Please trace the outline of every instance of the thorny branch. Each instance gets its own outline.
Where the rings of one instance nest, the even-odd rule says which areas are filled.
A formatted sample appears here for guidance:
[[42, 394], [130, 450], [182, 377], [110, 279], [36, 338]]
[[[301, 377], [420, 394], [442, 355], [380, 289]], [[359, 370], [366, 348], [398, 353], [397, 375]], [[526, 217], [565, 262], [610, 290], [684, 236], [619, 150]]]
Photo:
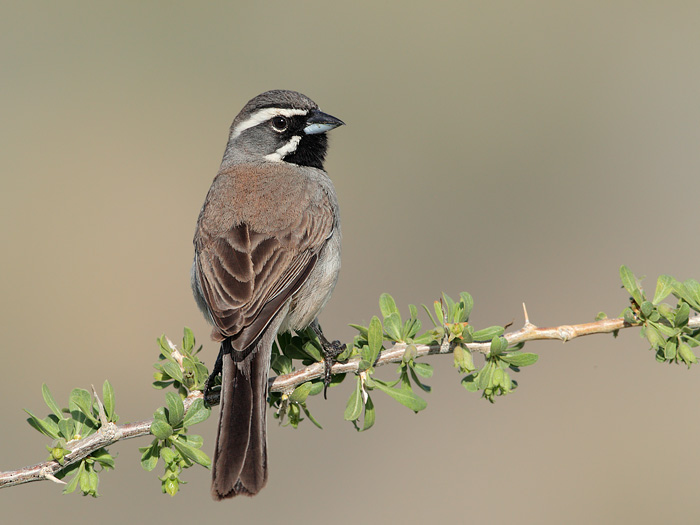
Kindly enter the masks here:
[[[66, 445], [71, 452], [64, 457], [64, 464], [60, 465], [57, 461], [49, 461], [11, 471], [0, 472], [0, 488], [48, 479], [60, 483], [64, 483], [53, 476], [60, 470], [88, 456], [97, 450], [113, 444], [118, 441], [149, 435], [152, 418], [135, 423], [120, 425], [107, 422], [95, 433], [86, 438], [71, 442]], [[565, 342], [578, 337], [596, 334], [609, 333], [638, 325], [627, 324], [623, 318], [605, 319], [589, 323], [540, 328], [530, 322], [525, 309], [525, 323], [522, 328], [504, 335], [510, 345], [535, 340], [559, 340]], [[270, 391], [290, 394], [300, 384], [324, 376], [323, 363], [315, 363], [300, 370], [281, 376], [270, 378]], [[401, 361], [407, 345], [403, 343], [396, 343], [390, 348], [382, 350], [374, 366], [380, 366]], [[446, 353], [439, 342], [431, 345], [416, 345], [416, 356], [451, 353], [455, 347], [452, 343]], [[361, 359], [355, 358], [344, 363], [336, 363], [332, 368], [332, 374], [355, 373]], [[462, 344], [472, 351], [487, 354], [490, 348], [490, 342]], [[204, 396], [201, 391], [194, 391], [183, 402], [187, 411], [195, 400]], [[219, 404], [219, 392], [214, 392], [205, 399], [209, 405]], [[693, 329], [700, 328], [700, 315], [689, 319], [688, 326]]]

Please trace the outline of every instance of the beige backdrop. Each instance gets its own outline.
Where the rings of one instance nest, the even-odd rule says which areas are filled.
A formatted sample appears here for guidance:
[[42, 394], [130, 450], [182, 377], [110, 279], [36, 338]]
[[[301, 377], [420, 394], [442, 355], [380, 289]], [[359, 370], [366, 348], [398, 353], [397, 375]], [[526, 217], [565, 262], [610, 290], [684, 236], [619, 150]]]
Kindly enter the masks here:
[[[380, 292], [392, 292], [401, 306], [431, 302], [441, 292], [471, 291], [476, 303], [473, 321], [479, 326], [523, 321], [521, 303], [526, 301], [532, 320], [541, 325], [587, 322], [601, 309], [615, 316], [626, 306], [626, 294], [619, 289], [618, 266], [627, 263], [652, 289], [658, 273], [700, 279], [698, 232], [700, 111], [700, 5], [696, 2], [603, 2], [258, 2], [255, 7], [237, 2], [3, 2], [0, 18], [1, 118], [0, 192], [2, 380], [0, 470], [43, 461], [45, 440], [26, 424], [22, 407], [44, 413], [40, 387], [45, 381], [64, 404], [71, 388], [113, 381], [122, 422], [147, 418], [164, 398], [149, 386], [160, 333], [179, 339], [184, 324], [193, 328], [210, 363], [216, 352], [189, 290], [191, 240], [198, 211], [219, 164], [231, 120], [249, 98], [269, 88], [299, 89], [349, 125], [333, 132], [328, 167], [342, 205], [344, 252], [340, 283], [321, 319], [327, 333], [347, 341], [354, 335], [347, 323], [366, 322], [377, 312]], [[492, 405], [463, 389], [448, 358], [430, 360], [436, 367], [427, 411], [418, 415], [377, 394], [377, 427], [360, 435], [342, 417], [350, 382], [311, 404], [325, 430], [279, 428], [270, 420], [270, 483], [257, 498], [215, 503], [209, 499], [209, 472], [198, 468], [185, 473], [188, 483], [175, 499], [161, 495], [157, 476], [140, 469], [137, 440], [113, 446], [119, 470], [102, 476], [99, 500], [61, 495], [61, 488], [46, 481], [1, 491], [2, 523], [67, 523], [79, 515], [104, 524], [159, 521], [352, 523], [383, 520], [400, 523], [694, 523], [700, 520], [697, 498], [700, 370], [657, 364], [638, 334], [630, 330], [619, 337], [597, 336], [568, 343], [531, 343], [527, 350], [541, 353], [540, 363], [519, 373], [520, 390]], [[211, 453], [217, 414], [198, 429]], [[380, 373], [393, 378], [393, 366]]]

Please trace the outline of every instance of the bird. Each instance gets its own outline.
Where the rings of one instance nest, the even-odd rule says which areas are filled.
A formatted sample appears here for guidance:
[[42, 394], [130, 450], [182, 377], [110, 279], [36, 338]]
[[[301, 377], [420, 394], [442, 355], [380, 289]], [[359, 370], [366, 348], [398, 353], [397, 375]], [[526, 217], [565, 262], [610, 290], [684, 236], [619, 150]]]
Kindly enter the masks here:
[[344, 124], [341, 120], [321, 111], [316, 103], [298, 91], [270, 90], [252, 98], [233, 120], [222, 161], [199, 214], [193, 242], [195, 251], [191, 274], [191, 284], [196, 303], [213, 327], [211, 338], [220, 343], [220, 351], [210, 381], [221, 371], [220, 415], [212, 468], [212, 498], [220, 500], [240, 495], [254, 496], [265, 486], [268, 478], [266, 426], [267, 389], [272, 346], [278, 333], [300, 331], [310, 326], [318, 335], [326, 355], [337, 355], [345, 346], [326, 340], [316, 318], [329, 299], [337, 282], [341, 260], [341, 236], [339, 207], [334, 185], [323, 167], [328, 145], [327, 132]]

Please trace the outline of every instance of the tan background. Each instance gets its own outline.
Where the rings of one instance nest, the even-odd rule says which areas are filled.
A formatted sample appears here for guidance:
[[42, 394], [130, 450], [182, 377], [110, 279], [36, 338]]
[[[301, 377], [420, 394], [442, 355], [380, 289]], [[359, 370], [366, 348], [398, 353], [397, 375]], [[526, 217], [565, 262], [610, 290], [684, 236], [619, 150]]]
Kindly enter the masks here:
[[[526, 301], [533, 321], [542, 325], [590, 321], [600, 309], [617, 315], [627, 302], [616, 273], [626, 262], [652, 288], [659, 272], [700, 279], [698, 232], [700, 109], [700, 5], [696, 2], [585, 2], [368, 2], [208, 3], [158, 2], [3, 2], [0, 20], [1, 116], [0, 194], [2, 381], [0, 470], [43, 460], [45, 440], [25, 424], [22, 407], [44, 413], [39, 386], [46, 381], [63, 404], [72, 387], [113, 381], [122, 422], [148, 417], [163, 397], [149, 386], [157, 336], [164, 332], [177, 340], [184, 325], [193, 327], [211, 363], [216, 351], [189, 291], [191, 240], [199, 208], [220, 161], [230, 121], [249, 98], [269, 88], [301, 90], [349, 125], [333, 132], [328, 164], [343, 208], [344, 256], [340, 283], [322, 318], [326, 333], [350, 341], [349, 322], [365, 322], [377, 312], [380, 292], [392, 292], [401, 306], [431, 302], [441, 292], [471, 291], [476, 301], [475, 324], [522, 323], [521, 302]], [[325, 430], [279, 428], [270, 420], [270, 483], [258, 497], [216, 504], [209, 499], [209, 471], [192, 469], [184, 475], [189, 482], [175, 500], [160, 494], [158, 479], [138, 466], [138, 440], [114, 446], [119, 470], [102, 476], [98, 500], [63, 495], [53, 483], [36, 483], [0, 492], [2, 522], [67, 523], [79, 515], [104, 524], [159, 521], [352, 523], [383, 520], [401, 523], [691, 523], [700, 521], [698, 497], [698, 371], [658, 365], [636, 332], [599, 336], [569, 343], [532, 343], [527, 348], [542, 355], [539, 364], [520, 373], [520, 391], [491, 405], [464, 390], [448, 359], [436, 359], [428, 410], [418, 415], [377, 394], [377, 427], [361, 435], [341, 419], [350, 382], [312, 405]], [[211, 452], [217, 412], [199, 430]]]

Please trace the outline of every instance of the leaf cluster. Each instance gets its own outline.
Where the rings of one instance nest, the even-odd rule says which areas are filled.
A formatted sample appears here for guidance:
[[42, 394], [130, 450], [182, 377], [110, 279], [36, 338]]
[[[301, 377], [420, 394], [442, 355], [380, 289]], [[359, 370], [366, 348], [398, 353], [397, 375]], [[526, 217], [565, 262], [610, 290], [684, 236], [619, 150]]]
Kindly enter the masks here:
[[206, 420], [209, 416], [211, 411], [201, 398], [196, 399], [186, 412], [183, 400], [191, 391], [204, 389], [209, 372], [197, 356], [202, 347], [196, 348], [194, 336], [189, 328], [185, 328], [181, 350], [177, 350], [164, 335], [158, 341], [160, 349], [159, 363], [153, 364], [157, 371], [154, 375], [153, 387], [160, 389], [172, 386], [177, 392], [166, 392], [166, 405], [156, 409], [150, 429], [155, 438], [148, 447], [140, 447], [142, 467], [147, 471], [153, 471], [160, 458], [164, 464], [164, 474], [160, 477], [162, 492], [174, 496], [179, 490], [180, 485], [185, 483], [180, 477], [183, 470], [197, 464], [210, 468], [211, 460], [201, 449], [203, 442], [202, 436], [187, 433], [189, 427]]
[[154, 419], [151, 425], [151, 432], [155, 437], [150, 446], [140, 448], [142, 467], [147, 471], [152, 471], [156, 466], [159, 459], [163, 460], [165, 467], [164, 475], [160, 477], [163, 492], [173, 496], [179, 491], [179, 485], [185, 483], [180, 477], [182, 470], [198, 464], [210, 469], [211, 460], [201, 449], [203, 442], [202, 436], [187, 434], [188, 427], [208, 419], [211, 410], [205, 406], [203, 399], [199, 398], [195, 400], [186, 412], [183, 401], [179, 394], [172, 392], [166, 392], [166, 406], [158, 408], [154, 414]]
[[[289, 333], [279, 334], [272, 349], [271, 368], [277, 375], [285, 375], [295, 371], [294, 360], [300, 360], [303, 367], [323, 360], [322, 347], [318, 337], [312, 329], [308, 328], [295, 336]], [[308, 397], [320, 394], [323, 390], [323, 379], [320, 378], [298, 385], [292, 393], [270, 393], [268, 400], [270, 405], [274, 410], [274, 416], [282, 426], [291, 426], [296, 429], [300, 422], [304, 420], [303, 413], [317, 428], [322, 428], [321, 424], [312, 415], [307, 404]], [[345, 374], [337, 374], [331, 377], [330, 388], [340, 384], [345, 378]], [[338, 361], [345, 361], [350, 350], [346, 351], [338, 357]]]
[[[409, 318], [404, 322], [394, 300], [389, 294], [382, 294], [379, 302], [382, 320], [376, 316], [371, 319], [369, 326], [351, 325], [358, 330], [350, 357], [359, 356], [360, 360], [356, 385], [348, 400], [344, 415], [345, 419], [353, 422], [357, 430], [366, 430], [374, 424], [375, 418], [374, 406], [370, 392], [378, 389], [415, 412], [423, 410], [428, 404], [416, 391], [430, 392], [430, 387], [424, 384], [421, 378], [430, 378], [434, 372], [431, 365], [417, 361], [417, 345], [440, 344], [441, 352], [451, 350], [454, 355], [454, 364], [460, 373], [467, 373], [461, 382], [468, 391], [482, 391], [482, 396], [493, 402], [494, 396], [507, 394], [517, 386], [508, 373], [536, 362], [537, 355], [520, 352], [521, 344], [508, 348], [508, 341], [503, 337], [504, 327], [493, 326], [477, 330], [468, 322], [474, 303], [470, 294], [462, 291], [458, 301], [443, 293], [441, 299], [434, 302], [432, 312], [427, 306], [423, 306], [433, 326], [421, 333], [421, 322], [417, 317], [417, 307], [409, 305]], [[406, 350], [397, 370], [399, 378], [393, 381], [380, 380], [374, 376], [374, 368], [383, 346], [383, 341], [406, 344]], [[469, 343], [490, 342], [491, 346], [483, 367], [477, 371]], [[358, 423], [364, 411], [363, 425]]]
[[[689, 368], [693, 364], [697, 363], [697, 357], [692, 349], [700, 344], [700, 330], [690, 328], [688, 324], [691, 310], [700, 314], [700, 283], [692, 278], [681, 282], [668, 275], [658, 276], [654, 296], [650, 302], [647, 297], [638, 280], [627, 266], [620, 267], [620, 275], [623, 286], [630, 295], [630, 305], [622, 313], [625, 322], [631, 325], [641, 325], [641, 336], [646, 338], [655, 354], [656, 360], [660, 362], [684, 364]], [[663, 301], [671, 295], [677, 300], [674, 307]]]
[[[88, 437], [100, 429], [102, 419], [115, 424], [119, 419], [115, 412], [115, 398], [113, 388], [107, 380], [103, 385], [103, 404], [86, 390], [77, 388], [70, 392], [67, 408], [60, 408], [46, 384], [42, 385], [43, 400], [52, 412], [42, 420], [25, 408], [30, 417], [26, 420], [33, 428], [52, 439], [52, 444], [46, 447], [50, 454], [50, 459], [57, 461], [60, 465], [64, 465], [66, 455], [70, 453], [69, 444]], [[67, 483], [63, 493], [72, 493], [80, 486], [81, 494], [96, 497], [99, 480], [98, 475], [103, 469], [114, 469], [114, 459], [105, 448], [100, 448], [78, 462], [67, 465], [55, 475], [59, 480], [72, 475], [71, 481]]]
[[185, 396], [192, 390], [203, 390], [208, 376], [207, 367], [200, 361], [197, 355], [201, 350], [202, 346], [197, 347], [193, 333], [189, 328], [185, 327], [181, 348], [179, 352], [164, 334], [158, 340], [160, 351], [159, 361], [153, 365], [155, 369], [153, 387], [159, 389], [163, 389], [172, 386]]

